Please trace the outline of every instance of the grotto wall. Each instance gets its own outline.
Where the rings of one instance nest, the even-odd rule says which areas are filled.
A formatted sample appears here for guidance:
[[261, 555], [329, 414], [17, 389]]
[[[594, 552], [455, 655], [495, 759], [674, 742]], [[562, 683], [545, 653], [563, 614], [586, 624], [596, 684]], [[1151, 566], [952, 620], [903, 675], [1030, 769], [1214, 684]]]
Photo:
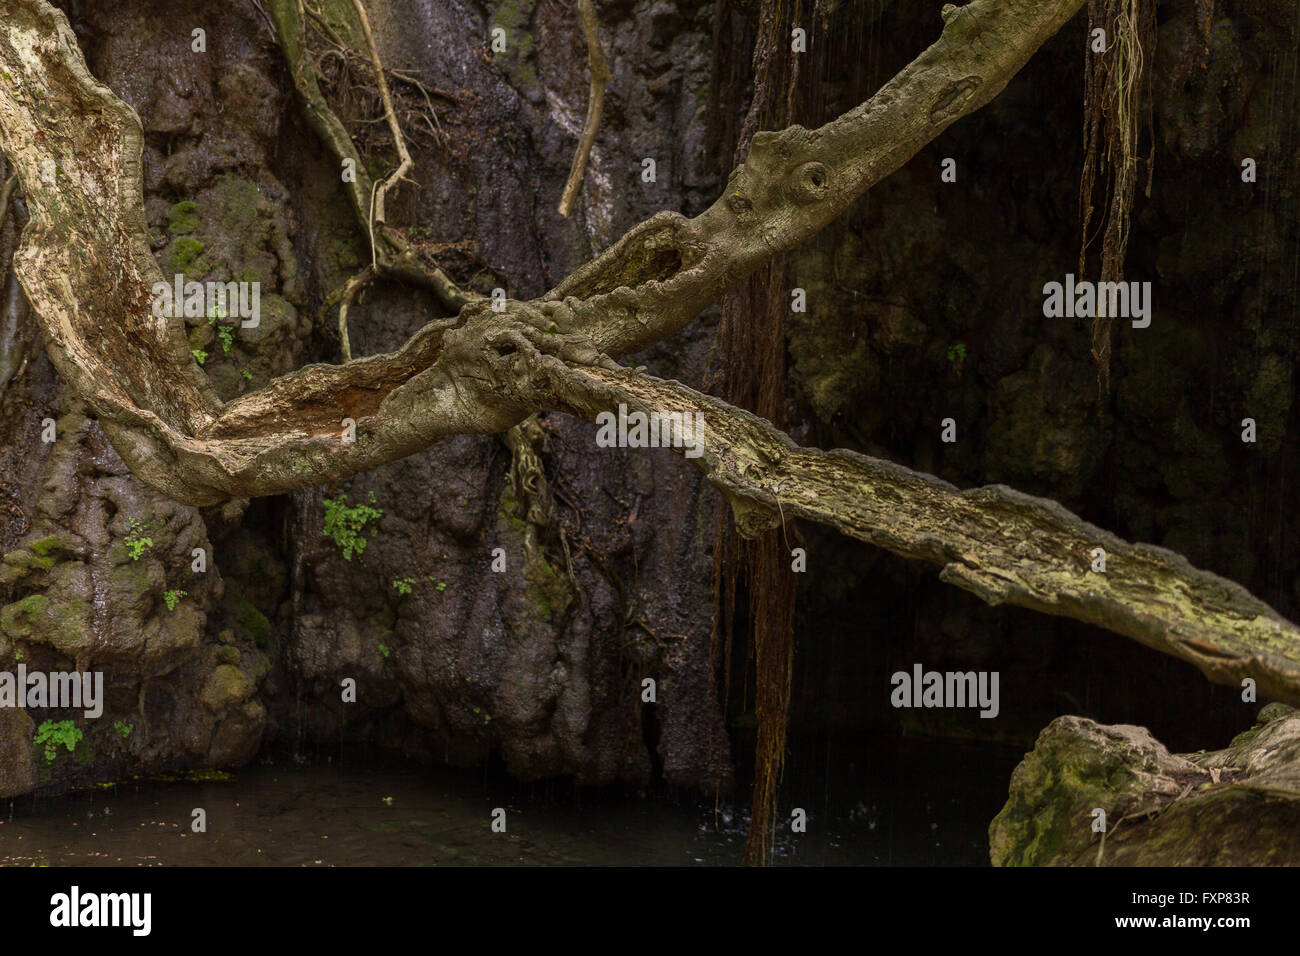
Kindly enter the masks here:
[[[498, 439], [460, 438], [339, 486], [202, 511], [166, 503], [133, 479], [53, 376], [11, 275], [1, 301], [0, 659], [105, 669], [110, 706], [76, 752], [49, 764], [22, 744], [49, 714], [8, 714], [0, 731], [0, 785], [12, 794], [152, 769], [240, 765], [261, 748], [307, 748], [361, 740], [422, 758], [472, 764], [496, 754], [516, 776], [725, 787], [752, 721], [740, 653], [725, 728], [710, 686], [712, 494], [670, 452], [594, 451], [592, 429], [559, 415], [542, 416], [538, 445], [556, 501], [531, 573], [493, 574], [494, 547], [521, 569], [531, 517], [510, 479], [511, 452]], [[1099, 396], [1084, 324], [1042, 318], [1042, 284], [1077, 268], [1083, 20], [1070, 23], [987, 109], [951, 129], [790, 260], [810, 308], [788, 318], [790, 421], [799, 442], [862, 449], [965, 485], [997, 481], [1050, 497], [1125, 537], [1162, 543], [1243, 584], [1294, 619], [1300, 587], [1287, 495], [1297, 458], [1284, 439], [1293, 401], [1296, 291], [1276, 278], [1295, 252], [1300, 155], [1294, 130], [1297, 11], [1269, 0], [1213, 4], [1162, 3], [1156, 57], [1156, 147], [1152, 196], [1138, 200], [1128, 274], [1156, 283], [1157, 319], [1148, 330], [1118, 330], [1110, 392]], [[618, 2], [597, 4], [614, 77], [577, 215], [565, 221], [555, 212], [586, 103], [585, 49], [569, 6], [556, 0], [497, 2], [372, 3], [380, 52], [391, 69], [418, 71], [428, 90], [396, 84], [404, 108], [437, 116], [409, 131], [420, 187], [402, 185], [389, 204], [400, 227], [446, 244], [444, 265], [476, 290], [535, 296], [632, 225], [663, 208], [694, 214], [719, 192], [730, 163], [708, 101], [720, 78], [747, 69], [753, 40], [745, 4]], [[137, 109], [146, 128], [146, 207], [163, 271], [263, 283], [263, 323], [226, 340], [206, 315], [190, 319], [190, 342], [225, 399], [295, 365], [340, 358], [334, 315], [320, 309], [326, 295], [366, 264], [366, 244], [339, 189], [339, 175], [305, 123], [266, 23], [251, 3], [109, 5], [65, 2], [94, 72]], [[1176, 749], [1192, 750], [1249, 725], [1255, 710], [1190, 669], [1080, 625], [981, 605], [909, 564], [817, 529], [805, 529], [812, 562], [801, 583], [796, 668], [794, 736], [833, 731], [847, 754], [875, 730], [995, 739], [1024, 747], [1061, 712], [1150, 725]], [[938, 34], [938, 4], [814, 4], [801, 122], [811, 126], [861, 100]], [[917, 660], [956, 669], [1001, 669], [1008, 693], [1000, 721], [889, 710], [888, 674]], [[438, 307], [426, 293], [389, 283], [368, 290], [349, 314], [354, 356], [394, 349]], [[379, 173], [395, 166], [358, 65], [320, 41], [328, 91]], [[711, 314], [636, 362], [699, 387], [708, 381]], [[0, 232], [0, 259], [13, 255], [20, 205]], [[1262, 181], [1248, 188], [1237, 173], [1241, 156], [1258, 157]], [[1238, 422], [1249, 414], [1259, 422], [1259, 442], [1243, 446]], [[494, 59], [485, 38], [501, 25], [513, 42]], [[190, 50], [191, 21], [206, 24], [208, 52]], [[346, 4], [321, 5], [346, 36]], [[643, 678], [657, 680], [656, 706], [641, 705]], [[357, 679], [358, 703], [343, 704], [339, 684]], [[952, 417], [960, 440], [941, 442], [939, 421]], [[957, 182], [940, 179], [944, 157], [957, 158]], [[189, 571], [195, 547], [208, 556], [203, 577]], [[641, 179], [642, 159], [656, 158], [656, 182]], [[57, 420], [57, 441], [40, 440], [45, 418]], [[151, 540], [137, 558], [127, 541]]]

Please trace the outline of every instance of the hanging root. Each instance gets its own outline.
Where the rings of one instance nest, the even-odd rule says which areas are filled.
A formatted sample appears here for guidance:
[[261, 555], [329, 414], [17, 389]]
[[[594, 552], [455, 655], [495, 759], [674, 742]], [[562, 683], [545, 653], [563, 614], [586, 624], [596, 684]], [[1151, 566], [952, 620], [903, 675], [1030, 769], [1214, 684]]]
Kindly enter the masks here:
[[[725, 691], [729, 694], [729, 670], [737, 599], [742, 587], [748, 595], [748, 625], [751, 636], [757, 732], [751, 818], [744, 857], [746, 865], [765, 865], [770, 857], [776, 817], [776, 797], [784, 762], [792, 674], [795, 581], [789, 567], [786, 524], [742, 542], [731, 515], [721, 515], [715, 536], [715, 617], [713, 659], [723, 658]], [[724, 298], [717, 335], [718, 389], [730, 401], [775, 423], [783, 421], [785, 401], [785, 339], [783, 303], [789, 286], [785, 255], [775, 257]], [[735, 162], [744, 162], [757, 130], [793, 123], [797, 96], [797, 59], [783, 40], [801, 17], [802, 0], [762, 0], [753, 57], [754, 94], [735, 146]], [[723, 639], [726, 652], [719, 656], [718, 637]]]
[[579, 15], [587, 44], [590, 87], [588, 110], [582, 135], [574, 156], [569, 176], [558, 207], [559, 214], [566, 218], [571, 215], [584, 176], [587, 163], [602, 118], [605, 89], [612, 76], [605, 59], [598, 35], [598, 23], [591, 0], [578, 0]]
[[[297, 0], [268, 0], [271, 18], [308, 123], [339, 161], [350, 161], [356, 174], [347, 184], [349, 202], [361, 227], [365, 230], [371, 245], [373, 267], [378, 276], [417, 284], [432, 291], [444, 307], [454, 312], [483, 297], [458, 286], [418, 243], [408, 240], [384, 221], [383, 193], [410, 169], [410, 160], [387, 86], [385, 72], [375, 52], [373, 40], [363, 19], [361, 28], [370, 52], [369, 62], [379, 88], [387, 122], [397, 144], [400, 162], [398, 170], [383, 184], [372, 183], [357, 146], [321, 91], [319, 71], [306, 43], [307, 31], [303, 10], [318, 23], [324, 23], [317, 13]], [[324, 24], [322, 28], [339, 49], [347, 50], [337, 33]], [[427, 98], [428, 89], [420, 88]]]
[[377, 185], [370, 211], [370, 222], [372, 233], [375, 224], [386, 224], [385, 201], [387, 192], [401, 180], [413, 166], [400, 125], [397, 120], [385, 75], [384, 68], [375, 45], [368, 17], [361, 0], [352, 0], [364, 35], [384, 109], [384, 113], [399, 156], [399, 166], [387, 179]]
[[361, 272], [347, 280], [327, 296], [320, 313], [322, 319], [336, 304], [339, 309], [338, 325], [342, 360], [345, 363], [352, 361], [347, 321], [348, 310], [358, 294], [375, 278], [374, 267], [368, 267]]
[[525, 553], [527, 563], [531, 566], [539, 559], [544, 559], [544, 534], [552, 519], [553, 505], [543, 462], [538, 450], [545, 442], [545, 432], [536, 415], [531, 415], [505, 433], [504, 440], [511, 452], [510, 480], [518, 508], [518, 517], [525, 522]]
[[[1149, 199], [1154, 158], [1154, 137], [1152, 133], [1151, 71], [1145, 67], [1154, 54], [1156, 35], [1153, 0], [1089, 0], [1089, 52], [1085, 69], [1084, 140], [1085, 155], [1080, 186], [1081, 243], [1079, 275], [1085, 275], [1088, 249], [1092, 238], [1089, 233], [1094, 211], [1093, 198], [1099, 172], [1103, 182], [1101, 281], [1122, 281], [1136, 184], [1139, 176], [1137, 154], [1141, 125], [1145, 125], [1150, 145], [1145, 192]], [[1098, 370], [1099, 400], [1108, 393], [1113, 315], [1096, 315], [1091, 329], [1092, 353]], [[1107, 40], [1105, 53], [1091, 52], [1092, 30], [1104, 29]], [[1145, 77], [1146, 93], [1141, 92]]]

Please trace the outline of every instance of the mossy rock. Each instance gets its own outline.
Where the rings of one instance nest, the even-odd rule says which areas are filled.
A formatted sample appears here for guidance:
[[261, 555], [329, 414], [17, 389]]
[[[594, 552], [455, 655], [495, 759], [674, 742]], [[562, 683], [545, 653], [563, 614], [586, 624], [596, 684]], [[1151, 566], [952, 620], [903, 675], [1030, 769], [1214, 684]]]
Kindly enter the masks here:
[[254, 691], [254, 684], [238, 667], [228, 664], [221, 664], [215, 668], [206, 681], [200, 695], [200, 699], [204, 706], [214, 713], [219, 713], [251, 696]]
[[275, 645], [275, 636], [274, 629], [266, 615], [249, 600], [241, 598], [237, 600], [235, 607], [235, 619], [238, 626], [244, 630], [259, 648], [264, 648]]
[[23, 640], [46, 644], [67, 655], [74, 656], [89, 648], [92, 642], [88, 627], [90, 608], [88, 603], [77, 598], [55, 592], [57, 598], [42, 594], [33, 594], [0, 609], [0, 631], [13, 640]]
[[[1266, 720], [1236, 738], [1225, 750], [1187, 755], [1170, 754], [1145, 728], [1124, 725], [1106, 726], [1075, 716], [1059, 717], [1041, 733], [1035, 748], [1013, 772], [1008, 802], [990, 825], [990, 854], [994, 865], [1140, 865], [1183, 866], [1298, 864], [1300, 855], [1300, 714], [1273, 710]], [[1105, 811], [1105, 843], [1093, 827], [1097, 809]]]

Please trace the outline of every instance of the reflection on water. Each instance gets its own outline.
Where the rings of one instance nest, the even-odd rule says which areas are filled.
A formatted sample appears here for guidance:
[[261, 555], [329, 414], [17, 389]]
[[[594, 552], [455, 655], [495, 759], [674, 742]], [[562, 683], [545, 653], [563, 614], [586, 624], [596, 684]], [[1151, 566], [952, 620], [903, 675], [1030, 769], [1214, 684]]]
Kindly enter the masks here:
[[[128, 782], [109, 789], [88, 789], [56, 798], [26, 798], [0, 803], [0, 865], [175, 865], [734, 865], [742, 859], [747, 815], [727, 804], [715, 810], [712, 800], [587, 791], [559, 784], [520, 784], [479, 772], [403, 767], [368, 770], [288, 765], [248, 767], [223, 782]], [[803, 787], [810, 800], [797, 801], [797, 786], [788, 781], [782, 788], [782, 814], [803, 803], [808, 815], [807, 833], [791, 834], [787, 822], [777, 835], [776, 863], [798, 865], [923, 864], [984, 865], [987, 861], [986, 825], [1005, 797], [1006, 772], [971, 775], [972, 755], [940, 752], [910, 768], [894, 762], [893, 780], [820, 782]], [[491, 819], [495, 807], [506, 809], [507, 833], [492, 832]], [[193, 809], [206, 810], [207, 833], [190, 832]], [[909, 752], [935, 747], [910, 741]]]

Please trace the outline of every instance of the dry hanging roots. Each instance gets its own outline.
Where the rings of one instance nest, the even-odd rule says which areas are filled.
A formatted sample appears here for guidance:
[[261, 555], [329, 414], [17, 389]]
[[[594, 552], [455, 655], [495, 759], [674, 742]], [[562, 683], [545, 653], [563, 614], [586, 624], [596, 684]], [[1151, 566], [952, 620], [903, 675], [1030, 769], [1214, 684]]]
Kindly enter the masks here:
[[[1093, 200], [1099, 174], [1103, 185], [1101, 281], [1122, 281], [1129, 237], [1131, 214], [1139, 172], [1138, 147], [1141, 127], [1145, 126], [1150, 147], [1147, 159], [1146, 194], [1149, 198], [1154, 157], [1154, 138], [1152, 134], [1152, 71], [1145, 67], [1154, 55], [1156, 36], [1153, 0], [1089, 0], [1089, 50], [1085, 69], [1084, 138], [1085, 157], [1080, 186], [1081, 242], [1079, 276], [1085, 276], [1087, 253], [1093, 237], [1088, 234], [1094, 211]], [[1092, 331], [1092, 353], [1098, 369], [1099, 401], [1108, 393], [1113, 316], [1095, 316]], [[1097, 29], [1104, 30], [1105, 52], [1095, 50]]]

